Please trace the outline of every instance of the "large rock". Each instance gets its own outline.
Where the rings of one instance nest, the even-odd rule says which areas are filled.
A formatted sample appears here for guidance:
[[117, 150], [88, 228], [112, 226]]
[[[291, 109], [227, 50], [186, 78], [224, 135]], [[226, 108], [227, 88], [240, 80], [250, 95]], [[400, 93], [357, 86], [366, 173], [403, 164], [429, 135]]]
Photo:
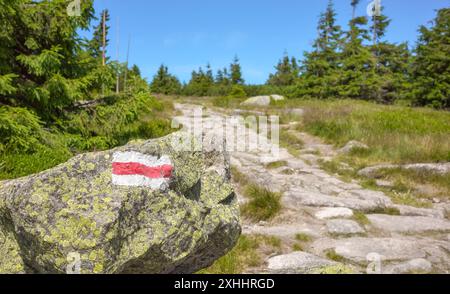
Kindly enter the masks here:
[[407, 164], [403, 165], [389, 164], [385, 164], [368, 167], [363, 169], [358, 172], [358, 175], [371, 178], [376, 178], [379, 174], [380, 170], [384, 170], [401, 169], [424, 173], [432, 173], [440, 175], [444, 175], [450, 173], [450, 163], [419, 163], [417, 164]]
[[[164, 138], [142, 142], [135, 142], [113, 150], [80, 155], [50, 170], [20, 179], [0, 182], [0, 273], [193, 273], [212, 264], [215, 260], [227, 253], [235, 244], [241, 232], [237, 201], [231, 185], [227, 154], [219, 151], [203, 152], [183, 151], [179, 148], [181, 140], [193, 142], [186, 133], [177, 133]], [[118, 162], [132, 168], [123, 157], [131, 153], [130, 162], [141, 160], [151, 165], [153, 160], [171, 165], [174, 169], [155, 175], [151, 169], [146, 171], [147, 179], [130, 176], [125, 170], [113, 172], [118, 176], [113, 177], [112, 166]], [[144, 174], [143, 168], [134, 166], [134, 172]]]
[[258, 96], [250, 98], [243, 102], [241, 105], [254, 106], [269, 106], [272, 100], [273, 101], [281, 101], [285, 99], [283, 96], [277, 95], [271, 95], [269, 96]]

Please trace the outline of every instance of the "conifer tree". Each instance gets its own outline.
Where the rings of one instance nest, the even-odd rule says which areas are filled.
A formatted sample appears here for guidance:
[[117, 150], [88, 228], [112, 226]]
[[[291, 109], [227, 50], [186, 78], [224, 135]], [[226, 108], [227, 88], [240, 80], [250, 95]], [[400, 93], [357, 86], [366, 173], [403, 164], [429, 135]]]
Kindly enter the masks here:
[[410, 97], [415, 105], [431, 105], [435, 107], [450, 107], [450, 8], [444, 8], [438, 11], [431, 27], [422, 26], [420, 29], [420, 36], [417, 46], [415, 59], [412, 66], [413, 89]]
[[299, 69], [297, 61], [294, 57], [291, 58], [285, 53], [284, 57], [280, 60], [278, 64], [275, 68], [277, 73], [273, 74], [270, 74], [269, 78], [267, 82], [268, 85], [277, 86], [288, 86], [292, 85], [297, 81], [299, 73]]
[[[88, 48], [94, 58], [101, 58], [102, 56], [104, 32], [103, 31], [103, 26], [105, 25], [105, 31], [106, 35], [105, 37], [106, 45], [107, 47], [109, 43], [109, 39], [108, 39], [110, 27], [108, 24], [110, 20], [110, 16], [109, 12], [107, 9], [103, 10], [100, 17], [100, 21], [98, 25], [94, 27], [94, 29], [93, 38], [89, 41]], [[105, 24], [102, 22], [104, 22], [105, 19]]]
[[172, 94], [178, 94], [181, 89], [181, 84], [177, 78], [169, 73], [168, 67], [164, 65], [161, 65], [158, 70], [157, 74], [154, 77], [150, 85], [150, 88], [153, 93], [163, 94], [167, 95]]
[[313, 51], [305, 53], [302, 68], [303, 75], [299, 89], [299, 95], [306, 95], [321, 98], [325, 98], [337, 95], [336, 89], [337, 81], [336, 71], [340, 68], [340, 52], [342, 44], [342, 31], [340, 26], [336, 22], [336, 13], [333, 5], [333, 1], [330, 0], [325, 12], [321, 14], [318, 25], [318, 36], [313, 45]]
[[234, 85], [243, 85], [245, 82], [242, 76], [241, 66], [239, 62], [239, 59], [236, 55], [235, 57], [232, 64], [230, 66], [230, 76], [231, 84]]

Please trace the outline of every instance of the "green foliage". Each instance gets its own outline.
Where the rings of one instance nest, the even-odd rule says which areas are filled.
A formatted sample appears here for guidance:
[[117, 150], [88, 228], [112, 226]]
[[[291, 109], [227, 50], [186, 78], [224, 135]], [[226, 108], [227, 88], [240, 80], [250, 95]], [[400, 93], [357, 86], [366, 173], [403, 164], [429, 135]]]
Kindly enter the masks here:
[[228, 97], [233, 98], [246, 98], [247, 96], [247, 95], [243, 87], [239, 85], [233, 85], [229, 94]]
[[13, 81], [13, 79], [19, 77], [15, 74], [9, 74], [5, 75], [0, 75], [0, 95], [5, 95], [14, 93], [17, 89], [17, 88], [12, 85]]
[[450, 8], [445, 8], [437, 11], [437, 16], [433, 22], [434, 26], [430, 28], [423, 26], [420, 29], [420, 35], [418, 45], [416, 49], [416, 56], [412, 68], [412, 76], [413, 80], [412, 93], [410, 97], [415, 105], [431, 105], [437, 107], [450, 107], [450, 19]]
[[245, 82], [242, 76], [241, 66], [239, 62], [239, 59], [236, 55], [235, 57], [232, 64], [230, 66], [230, 78], [231, 84], [236, 85], [241, 85], [245, 83]]
[[278, 64], [275, 68], [276, 69], [276, 73], [269, 76], [267, 83], [268, 85], [284, 87], [282, 86], [290, 86], [295, 84], [299, 77], [300, 69], [296, 59], [294, 57], [290, 58], [286, 53], [282, 60], [280, 60]]
[[174, 94], [179, 94], [181, 90], [181, 84], [177, 78], [169, 73], [167, 66], [161, 65], [157, 73], [154, 77], [150, 85], [150, 88], [153, 93], [163, 94], [167, 95]]
[[44, 141], [44, 132], [41, 125], [41, 122], [35, 114], [25, 109], [6, 106], [0, 106], [0, 152], [8, 152], [12, 153], [19, 152], [30, 153], [39, 150], [42, 146], [42, 141]]

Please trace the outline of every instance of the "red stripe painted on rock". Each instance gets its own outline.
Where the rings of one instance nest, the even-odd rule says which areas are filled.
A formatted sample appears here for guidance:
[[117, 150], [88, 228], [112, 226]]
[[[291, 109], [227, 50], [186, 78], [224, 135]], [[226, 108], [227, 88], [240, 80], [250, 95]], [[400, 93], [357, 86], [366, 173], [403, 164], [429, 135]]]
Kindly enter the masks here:
[[150, 167], [139, 163], [131, 162], [125, 163], [114, 162], [112, 165], [114, 175], [141, 175], [153, 179], [165, 178], [169, 178], [172, 176], [173, 166], [169, 165], [166, 165]]

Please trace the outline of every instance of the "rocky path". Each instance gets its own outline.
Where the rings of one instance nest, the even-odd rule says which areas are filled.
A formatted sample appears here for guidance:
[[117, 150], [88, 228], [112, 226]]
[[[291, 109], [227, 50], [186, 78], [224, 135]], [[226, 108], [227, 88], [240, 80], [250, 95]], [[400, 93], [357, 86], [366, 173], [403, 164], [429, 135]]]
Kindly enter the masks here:
[[[332, 147], [321, 143], [318, 139], [307, 134], [297, 133], [306, 142], [300, 156], [296, 158], [283, 148], [276, 156], [271, 151], [273, 147], [270, 142], [266, 142], [253, 150], [240, 152], [231, 152], [231, 163], [242, 173], [248, 176], [250, 180], [273, 191], [282, 193], [283, 210], [279, 216], [267, 223], [253, 223], [243, 219], [243, 233], [275, 236], [282, 240], [283, 246], [282, 254], [278, 256], [268, 256], [264, 268], [253, 269], [254, 272], [297, 273], [307, 273], [319, 268], [328, 267], [343, 266], [357, 272], [394, 273], [421, 272], [450, 273], [450, 221], [446, 219], [444, 211], [437, 209], [426, 209], [394, 204], [388, 196], [381, 192], [364, 189], [356, 182], [346, 182], [322, 170], [317, 163], [321, 158], [330, 159], [336, 154]], [[225, 114], [210, 110], [203, 110], [202, 121], [206, 137], [223, 133], [223, 120]], [[177, 104], [176, 109], [183, 113], [176, 119], [182, 124], [193, 131], [193, 115], [196, 105]], [[294, 252], [292, 246], [299, 242], [297, 234], [308, 235], [310, 240], [301, 242], [303, 252]], [[287, 162], [284, 166], [274, 169], [267, 168], [268, 164], [280, 161]], [[249, 138], [259, 138], [257, 133]], [[240, 201], [246, 200], [240, 196]], [[394, 210], [397, 215], [391, 215]]]

